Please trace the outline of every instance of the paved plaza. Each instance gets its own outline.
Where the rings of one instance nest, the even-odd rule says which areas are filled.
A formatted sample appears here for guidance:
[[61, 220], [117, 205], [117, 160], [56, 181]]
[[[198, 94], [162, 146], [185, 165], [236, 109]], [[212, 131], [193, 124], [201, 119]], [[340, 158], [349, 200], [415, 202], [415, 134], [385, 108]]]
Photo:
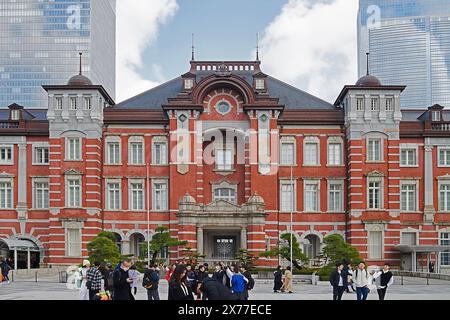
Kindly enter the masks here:
[[[0, 300], [78, 300], [78, 290], [69, 290], [65, 284], [46, 282], [15, 282], [10, 284], [5, 284], [0, 285]], [[388, 289], [387, 300], [450, 300], [450, 281], [430, 280], [430, 285], [426, 285], [426, 279], [410, 278], [404, 278], [404, 285], [400, 285], [400, 279], [395, 279], [399, 282]], [[299, 284], [294, 286], [295, 293], [291, 294], [276, 294], [272, 293], [272, 284], [268, 281], [257, 281], [255, 288], [251, 293], [251, 300], [331, 300], [331, 287], [324, 282], [317, 285]], [[160, 287], [160, 295], [163, 301], [167, 299], [167, 282], [162, 279]], [[137, 300], [146, 300], [146, 293], [144, 288], [138, 288]], [[344, 294], [343, 300], [356, 300], [356, 294]], [[369, 300], [377, 300], [378, 298], [375, 290], [369, 294]]]

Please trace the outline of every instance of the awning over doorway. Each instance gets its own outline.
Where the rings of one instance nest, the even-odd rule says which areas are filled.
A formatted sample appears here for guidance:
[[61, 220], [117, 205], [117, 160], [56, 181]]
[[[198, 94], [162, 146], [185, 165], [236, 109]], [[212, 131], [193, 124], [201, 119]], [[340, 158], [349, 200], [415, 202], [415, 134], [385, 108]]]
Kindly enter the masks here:
[[450, 246], [440, 245], [432, 245], [428, 246], [424, 245], [397, 245], [396, 247], [400, 252], [405, 253], [414, 253], [412, 252], [419, 253], [430, 253], [441, 252], [445, 251], [450, 250]]
[[16, 251], [21, 251], [40, 252], [39, 248], [36, 244], [29, 240], [21, 239], [4, 239], [0, 238], [0, 243], [4, 243], [9, 249], [9, 250], [13, 251], [18, 250]]

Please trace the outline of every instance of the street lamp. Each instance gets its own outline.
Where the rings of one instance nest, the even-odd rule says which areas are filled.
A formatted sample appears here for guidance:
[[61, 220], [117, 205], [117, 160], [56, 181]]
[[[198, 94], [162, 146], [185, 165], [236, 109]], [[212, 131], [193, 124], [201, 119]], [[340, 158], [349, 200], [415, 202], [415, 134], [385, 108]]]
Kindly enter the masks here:
[[290, 220], [290, 264], [291, 272], [293, 272], [293, 213], [295, 201], [294, 202], [295, 190], [293, 180], [293, 163], [290, 167], [290, 171], [291, 177], [290, 176], [292, 192], [291, 201]]
[[150, 182], [149, 167], [149, 163], [147, 163], [146, 166], [146, 172], [147, 198], [146, 196], [147, 202], [147, 260], [148, 266], [150, 269]]

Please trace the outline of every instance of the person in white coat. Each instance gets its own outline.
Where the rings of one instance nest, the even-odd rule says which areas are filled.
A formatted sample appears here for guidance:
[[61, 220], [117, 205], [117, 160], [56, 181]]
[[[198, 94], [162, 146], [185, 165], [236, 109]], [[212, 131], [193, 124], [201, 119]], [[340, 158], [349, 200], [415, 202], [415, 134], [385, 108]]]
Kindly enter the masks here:
[[374, 281], [377, 288], [379, 299], [381, 301], [385, 300], [386, 291], [388, 287], [392, 285], [394, 281], [394, 278], [392, 273], [390, 270], [390, 265], [387, 263], [385, 263], [383, 269], [379, 271], [376, 272], [373, 276]]
[[87, 272], [90, 268], [90, 262], [87, 260], [83, 260], [83, 264], [81, 269], [80, 270], [81, 284], [79, 294], [79, 299], [82, 300], [89, 300], [89, 290], [86, 285], [87, 279]]
[[359, 301], [363, 300], [361, 301], [367, 300], [368, 295], [370, 291], [369, 287], [369, 275], [365, 267], [366, 267], [365, 263], [361, 261], [358, 265], [357, 269], [353, 272], [353, 283], [354, 283], [356, 287], [357, 299]]

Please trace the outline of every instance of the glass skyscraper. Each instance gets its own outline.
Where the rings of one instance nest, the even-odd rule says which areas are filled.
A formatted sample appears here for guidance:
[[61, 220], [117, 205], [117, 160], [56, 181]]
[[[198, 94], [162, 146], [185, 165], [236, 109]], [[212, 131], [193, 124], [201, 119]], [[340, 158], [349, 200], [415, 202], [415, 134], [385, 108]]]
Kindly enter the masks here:
[[382, 83], [388, 85], [407, 85], [407, 89], [403, 92], [401, 102], [402, 108], [422, 108], [437, 104], [450, 108], [450, 0], [360, 0], [358, 19], [358, 71], [360, 76], [366, 74], [366, 52], [370, 52], [370, 73], [379, 78]]
[[42, 88], [42, 84], [66, 84], [69, 78], [79, 72], [79, 52], [83, 52], [83, 74], [90, 78], [94, 84], [101, 84], [114, 99], [115, 95], [116, 7], [116, 0], [0, 0], [0, 108], [4, 108], [14, 102], [29, 108], [45, 108], [49, 102], [46, 93]]

